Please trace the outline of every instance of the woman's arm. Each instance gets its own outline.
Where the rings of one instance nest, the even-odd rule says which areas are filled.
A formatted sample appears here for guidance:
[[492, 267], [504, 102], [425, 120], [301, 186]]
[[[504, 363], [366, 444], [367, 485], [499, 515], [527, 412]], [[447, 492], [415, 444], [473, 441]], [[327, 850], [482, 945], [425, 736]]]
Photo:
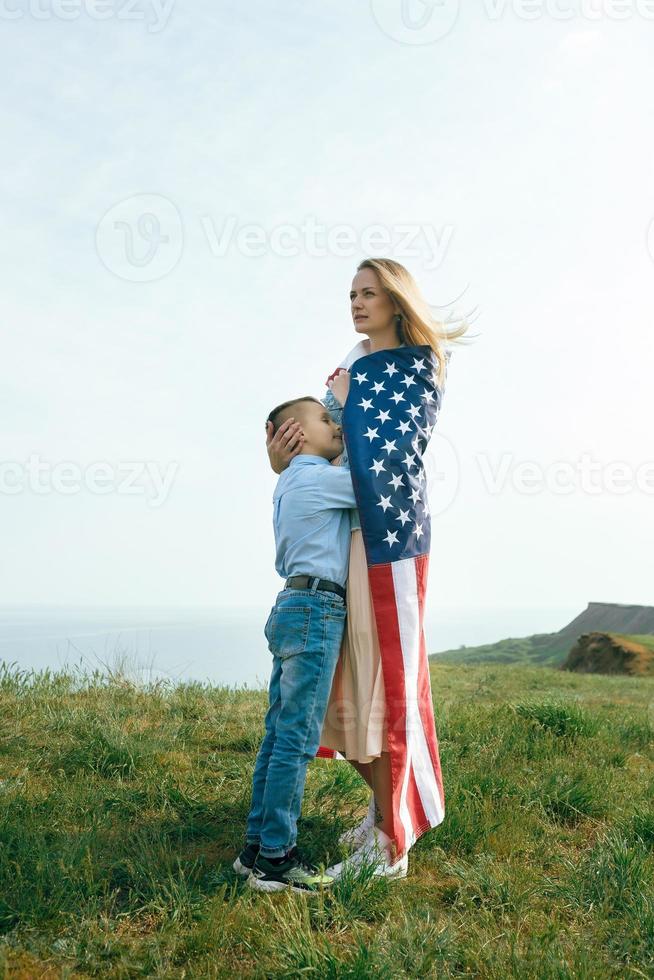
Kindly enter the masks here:
[[327, 409], [332, 418], [338, 425], [342, 425], [342, 419], [343, 407], [335, 397], [330, 388], [326, 394], [325, 398], [321, 400]]
[[351, 376], [349, 371], [345, 369], [341, 369], [338, 375], [328, 383], [329, 388], [332, 393], [341, 406], [345, 405], [348, 396]]

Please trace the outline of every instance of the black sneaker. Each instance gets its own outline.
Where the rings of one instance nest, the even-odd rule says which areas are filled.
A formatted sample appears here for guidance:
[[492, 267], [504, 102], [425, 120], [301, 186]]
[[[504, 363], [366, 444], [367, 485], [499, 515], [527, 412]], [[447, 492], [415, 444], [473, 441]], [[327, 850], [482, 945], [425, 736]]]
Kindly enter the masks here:
[[259, 850], [259, 845], [254, 843], [248, 843], [233, 863], [233, 870], [238, 874], [242, 876], [248, 876], [251, 872], [254, 866]]
[[313, 866], [301, 860], [297, 846], [289, 851], [282, 860], [268, 859], [258, 853], [251, 873], [248, 878], [248, 885], [258, 891], [273, 892], [289, 888], [293, 891], [301, 893], [309, 893], [316, 892], [322, 887], [329, 887], [335, 880], [328, 875], [321, 873]]

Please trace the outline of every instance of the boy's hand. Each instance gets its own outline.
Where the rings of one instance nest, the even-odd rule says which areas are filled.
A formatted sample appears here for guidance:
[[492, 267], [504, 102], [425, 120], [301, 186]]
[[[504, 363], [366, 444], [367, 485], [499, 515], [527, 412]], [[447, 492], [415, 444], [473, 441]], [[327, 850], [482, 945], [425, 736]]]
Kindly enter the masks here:
[[275, 473], [280, 474], [289, 464], [291, 459], [300, 452], [304, 443], [304, 434], [301, 424], [290, 417], [279, 428], [273, 436], [273, 425], [271, 421], [266, 422], [266, 446], [271, 466]]
[[328, 386], [339, 403], [344, 406], [348, 396], [351, 376], [349, 371], [342, 369], [336, 377], [328, 383]]

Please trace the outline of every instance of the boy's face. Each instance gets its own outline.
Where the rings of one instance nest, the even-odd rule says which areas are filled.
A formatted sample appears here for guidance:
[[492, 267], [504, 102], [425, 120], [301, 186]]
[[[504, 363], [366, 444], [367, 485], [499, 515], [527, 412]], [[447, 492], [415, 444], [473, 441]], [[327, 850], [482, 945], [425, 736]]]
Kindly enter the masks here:
[[341, 426], [335, 423], [325, 407], [313, 402], [307, 402], [302, 405], [301, 423], [305, 438], [301, 453], [321, 456], [327, 459], [331, 460], [342, 452], [344, 447]]

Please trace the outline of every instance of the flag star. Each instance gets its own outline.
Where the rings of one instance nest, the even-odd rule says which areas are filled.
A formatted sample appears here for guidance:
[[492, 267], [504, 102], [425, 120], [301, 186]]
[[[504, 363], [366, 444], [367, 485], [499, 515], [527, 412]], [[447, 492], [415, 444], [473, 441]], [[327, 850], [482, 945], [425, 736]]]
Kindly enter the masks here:
[[419, 371], [425, 369], [425, 365], [424, 360], [420, 359], [420, 360], [414, 358], [413, 369]]
[[398, 369], [396, 367], [394, 362], [386, 363], [386, 370], [382, 373], [387, 373], [391, 377], [396, 373], [398, 373]]
[[390, 502], [391, 498], [390, 496], [386, 496], [381, 495], [380, 500], [376, 505], [383, 508], [384, 514], [388, 508], [392, 507]]
[[374, 460], [372, 466], [368, 468], [371, 470], [375, 470], [375, 475], [378, 476], [381, 471], [386, 471], [382, 460]]
[[378, 431], [379, 430], [368, 427], [368, 430], [362, 436], [369, 438], [371, 444], [374, 438], [381, 438], [377, 435]]
[[430, 390], [426, 389], [422, 394], [422, 396], [425, 400], [428, 404], [429, 403], [433, 402], [434, 396], [433, 392]]
[[414, 450], [415, 454], [420, 452], [420, 448], [419, 437], [417, 436], [412, 440], [411, 445]]
[[385, 410], [380, 410], [379, 414], [375, 417], [382, 423], [388, 421], [391, 417], [389, 412]]
[[391, 546], [396, 543], [398, 543], [397, 532], [388, 531], [386, 537], [382, 540], [384, 540]]
[[385, 444], [382, 448], [386, 451], [388, 456], [393, 451], [397, 451], [395, 441], [385, 440]]
[[359, 383], [363, 383], [363, 382], [367, 381], [367, 374], [362, 374], [360, 373], [355, 376], [354, 380]]
[[385, 390], [384, 384], [381, 382], [375, 382], [372, 386], [375, 392], [375, 394], [379, 394], [381, 390]]
[[400, 509], [400, 515], [395, 519], [401, 521], [403, 527], [410, 520], [409, 515], [409, 510], [404, 510]]
[[396, 492], [399, 486], [403, 485], [403, 478], [400, 474], [395, 474], [391, 479], [388, 484], [393, 484], [394, 489]]
[[401, 422], [399, 426], [396, 428], [400, 430], [402, 434], [406, 434], [406, 433], [410, 428], [410, 424], [407, 422]]
[[410, 376], [412, 375], [405, 375], [403, 380], [402, 382], [407, 388], [408, 389], [411, 385], [415, 385], [416, 384], [415, 380]]
[[404, 464], [408, 467], [415, 466], [416, 464], [415, 460], [415, 456], [407, 453], [404, 459]]
[[415, 526], [414, 531], [415, 534], [418, 539], [423, 535], [422, 525], [416, 522]]
[[434, 427], [433, 425], [426, 424], [424, 428], [425, 428], [425, 432], [428, 439], [430, 437]]
[[396, 392], [390, 396], [391, 400], [395, 401], [396, 405], [401, 401], [404, 400], [404, 396], [401, 392]]
[[418, 481], [421, 485], [425, 479], [425, 475], [423, 470], [421, 469], [418, 473], [417, 478]]
[[366, 412], [369, 408], [373, 408], [373, 404], [372, 400], [364, 399], [359, 403], [359, 407], [362, 407]]
[[428, 508], [428, 504], [425, 500], [423, 507], [424, 505], [423, 515], [423, 519], [429, 515], [430, 513], [429, 506]]
[[417, 414], [418, 416], [421, 408], [418, 406], [411, 405], [409, 409], [405, 410], [411, 415], [413, 420], [415, 420]]
[[414, 487], [412, 491], [409, 495], [412, 500], [413, 503], [416, 504], [420, 498], [420, 491], [419, 489]]

